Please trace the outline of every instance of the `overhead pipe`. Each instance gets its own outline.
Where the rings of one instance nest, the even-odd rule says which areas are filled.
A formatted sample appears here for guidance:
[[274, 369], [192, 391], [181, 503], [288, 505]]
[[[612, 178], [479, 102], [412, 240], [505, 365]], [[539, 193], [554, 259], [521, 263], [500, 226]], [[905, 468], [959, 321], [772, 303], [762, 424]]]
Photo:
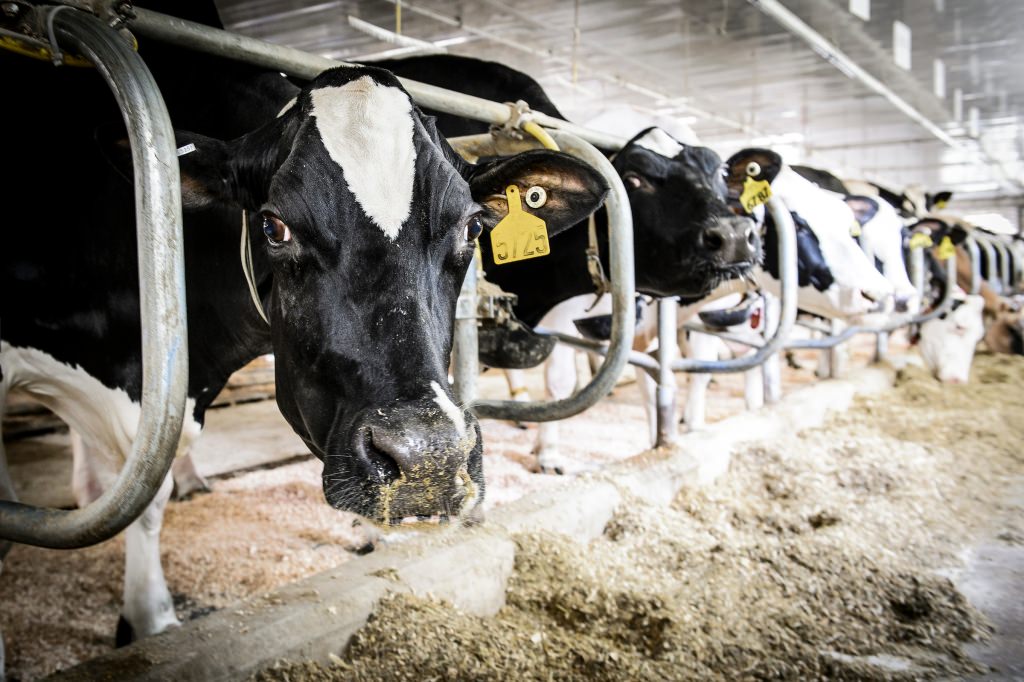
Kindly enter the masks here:
[[[243, 61], [257, 66], [280, 71], [303, 80], [311, 80], [325, 70], [340, 67], [354, 67], [359, 65], [314, 55], [294, 48], [278, 45], [141, 8], [134, 8], [136, 18], [130, 22], [131, 30], [140, 35], [221, 57]], [[400, 77], [399, 81], [421, 107], [443, 111], [450, 114], [501, 126], [510, 122], [510, 106]], [[619, 136], [603, 133], [538, 112], [531, 112], [533, 120], [546, 127], [564, 131], [604, 149], [620, 149], [627, 140]]]
[[150, 503], [166, 477], [177, 450], [185, 408], [188, 368], [184, 264], [179, 173], [174, 132], [163, 98], [147, 66], [118, 33], [90, 13], [64, 6], [48, 9], [58, 42], [74, 47], [90, 60], [115, 95], [126, 125], [133, 159], [142, 336], [142, 387], [140, 417], [130, 453], [116, 480], [98, 499], [83, 508], [71, 511], [38, 507], [0, 500], [0, 538], [21, 543], [60, 549], [84, 547], [112, 538], [138, 517]]

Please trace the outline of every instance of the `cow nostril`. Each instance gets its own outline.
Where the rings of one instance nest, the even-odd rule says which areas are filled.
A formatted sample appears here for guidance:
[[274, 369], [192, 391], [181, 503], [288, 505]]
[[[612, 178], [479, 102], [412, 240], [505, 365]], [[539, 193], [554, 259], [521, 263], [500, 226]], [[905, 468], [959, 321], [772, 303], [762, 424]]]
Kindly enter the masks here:
[[749, 227], [746, 232], [746, 241], [747, 245], [753, 249], [756, 246], [757, 236], [756, 232], [753, 227]]
[[720, 229], [706, 229], [701, 236], [701, 241], [703, 245], [708, 251], [715, 252], [720, 250], [723, 248], [725, 241], [725, 237]]
[[376, 477], [380, 483], [388, 484], [399, 479], [402, 475], [402, 470], [400, 464], [402, 457], [396, 450], [396, 443], [388, 436], [372, 428], [366, 428], [363, 433], [359, 450], [368, 468]]

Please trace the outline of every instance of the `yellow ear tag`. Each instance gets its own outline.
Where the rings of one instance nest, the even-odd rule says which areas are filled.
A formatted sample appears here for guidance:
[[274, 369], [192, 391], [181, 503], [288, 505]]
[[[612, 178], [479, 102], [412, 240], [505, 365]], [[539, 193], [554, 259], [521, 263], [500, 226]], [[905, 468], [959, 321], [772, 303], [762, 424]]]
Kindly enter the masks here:
[[909, 241], [909, 246], [911, 249], [918, 248], [924, 248], [931, 247], [934, 243], [930, 236], [928, 234], [917, 232], [912, 235]]
[[855, 238], [861, 236], [862, 230], [860, 223], [854, 220], [850, 227], [850, 236]]
[[758, 181], [749, 176], [745, 179], [743, 191], [740, 198], [740, 202], [745, 211], [749, 213], [757, 206], [766, 202], [772, 196], [769, 182], [763, 180]]
[[944, 236], [937, 249], [936, 255], [942, 260], [946, 260], [954, 256], [955, 252], [955, 248], [949, 236]]
[[941, 200], [935, 202], [934, 207], [941, 210], [941, 209], [945, 209], [947, 205], [947, 201]]
[[498, 265], [549, 255], [550, 249], [546, 227], [544, 220], [523, 210], [518, 187], [510, 184], [505, 190], [508, 206], [508, 213], [493, 229], [490, 237], [494, 263]]

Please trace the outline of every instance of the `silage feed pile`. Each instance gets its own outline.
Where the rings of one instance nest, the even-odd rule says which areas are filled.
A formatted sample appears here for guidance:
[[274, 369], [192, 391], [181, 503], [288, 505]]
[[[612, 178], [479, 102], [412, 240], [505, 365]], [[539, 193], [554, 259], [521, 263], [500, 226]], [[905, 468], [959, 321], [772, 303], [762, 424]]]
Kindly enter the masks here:
[[257, 676], [265, 680], [450, 680], [911, 679], [959, 677], [981, 671], [962, 650], [965, 643], [986, 637], [989, 626], [943, 574], [958, 567], [958, 553], [997, 511], [1001, 491], [1024, 465], [1024, 358], [978, 356], [971, 385], [943, 386], [913, 367], [901, 373], [894, 391], [861, 400], [821, 428], [737, 450], [729, 474], [713, 487], [685, 492], [667, 510], [631, 497], [597, 540], [584, 545], [559, 535], [518, 535], [518, 552], [505, 607], [493, 619], [466, 615], [444, 604], [406, 595], [387, 598], [332, 666], [282, 662]]

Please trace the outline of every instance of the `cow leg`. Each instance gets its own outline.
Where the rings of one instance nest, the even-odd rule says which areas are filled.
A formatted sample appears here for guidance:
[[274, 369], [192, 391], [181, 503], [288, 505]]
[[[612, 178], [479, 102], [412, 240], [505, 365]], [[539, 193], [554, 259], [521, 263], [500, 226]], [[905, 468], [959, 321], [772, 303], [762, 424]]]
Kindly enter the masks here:
[[750, 411], [758, 409], [764, 406], [765, 400], [765, 388], [762, 371], [762, 367], [758, 366], [745, 372], [745, 379], [744, 392], [746, 409]]
[[[711, 375], [707, 373], [691, 373], [689, 379], [688, 395], [684, 413], [684, 420], [688, 431], [693, 431], [701, 429], [706, 425], [706, 399], [707, 389], [711, 379]], [[716, 337], [699, 333], [691, 333], [689, 341], [689, 357], [701, 360], [718, 360], [721, 341]]]
[[70, 437], [73, 458], [72, 481], [72, 489], [73, 495], [79, 508], [84, 508], [102, 495], [105, 487], [100, 473], [96, 468], [96, 458], [89, 455], [88, 449], [81, 435], [76, 430], [70, 429]]
[[529, 391], [526, 385], [525, 371], [517, 369], [508, 369], [504, 370], [511, 398], [516, 401], [523, 402], [527, 402], [530, 400]]
[[641, 392], [642, 400], [649, 429], [649, 441], [650, 447], [654, 446], [657, 436], [657, 426], [656, 397], [657, 383], [646, 370], [639, 367], [634, 367], [637, 384]]
[[180, 624], [175, 613], [171, 596], [166, 583], [160, 560], [159, 537], [165, 508], [173, 488], [172, 478], [168, 474], [153, 500], [140, 517], [127, 527], [125, 546], [126, 558], [122, 613], [118, 623], [116, 643], [120, 647], [135, 640], [161, 632], [168, 628]]
[[767, 358], [762, 368], [764, 389], [764, 400], [769, 404], [773, 404], [781, 401], [781, 370], [780, 355], [776, 353]]
[[[560, 345], [554, 349], [545, 366], [546, 394], [549, 399], [564, 399], [571, 395], [576, 385], [575, 349]], [[559, 450], [559, 423], [555, 421], [539, 423], [536, 451], [538, 456], [538, 465], [542, 471], [561, 474], [578, 472], [578, 466], [566, 461]]]
[[199, 473], [189, 450], [178, 455], [173, 462], [171, 471], [174, 484], [174, 499], [181, 500], [195, 493], [210, 492], [211, 488], [207, 480]]

